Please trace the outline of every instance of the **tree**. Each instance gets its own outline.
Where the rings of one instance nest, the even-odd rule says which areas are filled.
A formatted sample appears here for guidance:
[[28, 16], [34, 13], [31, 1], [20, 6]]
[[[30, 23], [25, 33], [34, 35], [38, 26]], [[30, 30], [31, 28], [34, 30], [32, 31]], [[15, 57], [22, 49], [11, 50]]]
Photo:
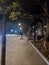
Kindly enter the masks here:
[[12, 20], [17, 19], [17, 16], [21, 15], [21, 9], [20, 11], [21, 7], [21, 5], [18, 1], [16, 2], [12, 2], [12, 3], [8, 5], [7, 10], [9, 14], [9, 18]]
[[[45, 48], [46, 50], [46, 43], [47, 35], [49, 35], [49, 21], [47, 17], [49, 16], [48, 13], [48, 3], [46, 1], [45, 3], [41, 5], [43, 9], [44, 13], [45, 14], [41, 14], [45, 16], [44, 17], [46, 20], [47, 27], [46, 31], [46, 35], [44, 37], [44, 45], [43, 45]], [[44, 21], [45, 21], [43, 18], [41, 19]]]

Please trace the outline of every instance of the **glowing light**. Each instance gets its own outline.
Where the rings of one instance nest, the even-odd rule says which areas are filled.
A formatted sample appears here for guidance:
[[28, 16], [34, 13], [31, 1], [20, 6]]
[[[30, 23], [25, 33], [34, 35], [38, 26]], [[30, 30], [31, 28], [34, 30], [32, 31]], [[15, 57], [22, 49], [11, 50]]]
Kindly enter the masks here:
[[45, 24], [44, 28], [48, 27], [46, 26]]
[[37, 30], [36, 33], [38, 32]]
[[17, 33], [17, 30], [15, 30], [15, 33]]
[[22, 30], [21, 26], [20, 29], [21, 30]]
[[34, 26], [33, 27], [34, 29]]
[[11, 29], [11, 32], [13, 32], [13, 29]]
[[17, 24], [20, 26], [21, 26], [21, 23]]

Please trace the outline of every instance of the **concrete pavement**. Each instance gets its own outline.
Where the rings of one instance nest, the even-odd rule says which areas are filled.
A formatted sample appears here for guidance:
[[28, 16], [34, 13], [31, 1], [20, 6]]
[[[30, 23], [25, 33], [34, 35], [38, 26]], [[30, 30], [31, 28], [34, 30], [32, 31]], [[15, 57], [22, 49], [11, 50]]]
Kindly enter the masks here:
[[22, 39], [21, 41], [19, 36], [8, 36], [6, 40], [7, 40], [6, 45], [6, 65], [47, 65], [44, 61], [39, 55], [32, 47], [29, 43], [27, 39], [27, 38], [24, 37], [23, 41]]

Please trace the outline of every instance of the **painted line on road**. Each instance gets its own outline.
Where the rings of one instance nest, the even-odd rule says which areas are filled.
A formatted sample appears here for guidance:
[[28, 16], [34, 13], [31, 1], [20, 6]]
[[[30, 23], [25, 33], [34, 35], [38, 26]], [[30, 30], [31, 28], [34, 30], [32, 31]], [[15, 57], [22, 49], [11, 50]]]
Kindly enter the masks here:
[[39, 51], [31, 42], [30, 40], [29, 42], [30, 44], [35, 50], [42, 58], [46, 63], [48, 65], [49, 65], [49, 62], [47, 60]]

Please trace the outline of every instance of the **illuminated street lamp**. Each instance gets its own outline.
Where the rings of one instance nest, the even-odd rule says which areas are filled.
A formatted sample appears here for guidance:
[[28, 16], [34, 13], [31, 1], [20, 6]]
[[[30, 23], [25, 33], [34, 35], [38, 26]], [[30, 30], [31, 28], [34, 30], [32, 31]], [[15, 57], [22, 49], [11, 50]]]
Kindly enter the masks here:
[[34, 29], [34, 26], [33, 27]]
[[48, 26], [44, 25], [44, 29], [45, 28]]
[[13, 29], [11, 29], [11, 32], [13, 32]]
[[21, 32], [22, 31], [22, 27], [20, 27]]
[[21, 26], [21, 23], [17, 24], [20, 26]]

